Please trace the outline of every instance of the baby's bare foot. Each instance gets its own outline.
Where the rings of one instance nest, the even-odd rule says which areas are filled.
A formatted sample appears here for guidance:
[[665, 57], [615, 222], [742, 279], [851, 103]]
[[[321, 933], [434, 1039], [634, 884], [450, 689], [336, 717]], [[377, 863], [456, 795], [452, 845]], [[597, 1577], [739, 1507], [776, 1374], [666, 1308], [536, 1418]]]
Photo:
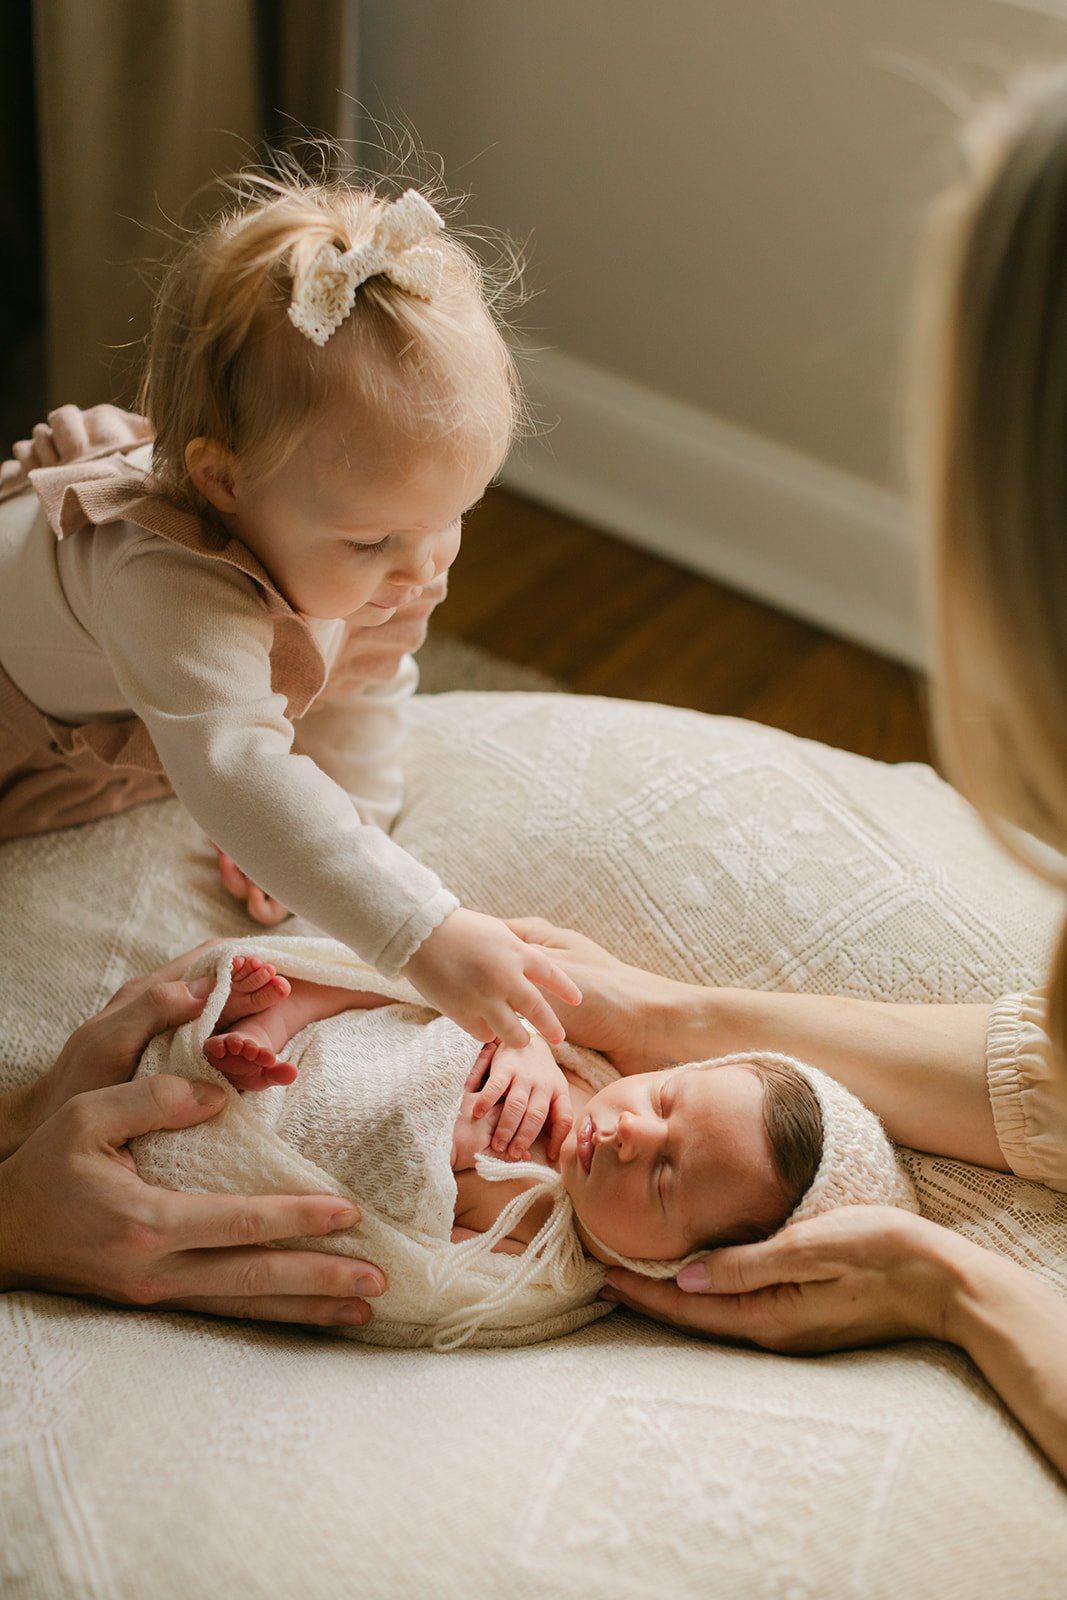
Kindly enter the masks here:
[[270, 1047], [255, 1036], [253, 1021], [248, 1027], [210, 1036], [205, 1042], [204, 1051], [211, 1063], [239, 1090], [259, 1090], [278, 1085], [288, 1085], [298, 1077], [297, 1068], [290, 1063], [278, 1060]]
[[233, 959], [230, 993], [222, 1009], [218, 1026], [223, 1027], [239, 1018], [267, 1009], [288, 996], [292, 988], [287, 979], [278, 974], [274, 965], [255, 956], [238, 956]]

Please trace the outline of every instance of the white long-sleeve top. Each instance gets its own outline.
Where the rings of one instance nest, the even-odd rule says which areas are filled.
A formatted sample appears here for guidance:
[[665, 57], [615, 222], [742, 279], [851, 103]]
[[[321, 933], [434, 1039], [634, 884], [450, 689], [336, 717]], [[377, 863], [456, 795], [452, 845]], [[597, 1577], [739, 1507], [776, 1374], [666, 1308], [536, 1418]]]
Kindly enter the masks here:
[[[418, 679], [414, 661], [404, 655], [392, 678], [326, 696], [293, 725], [283, 696], [272, 688], [270, 656], [275, 624], [254, 579], [226, 561], [211, 559], [128, 522], [85, 528], [59, 541], [34, 496], [26, 493], [0, 506], [0, 664], [23, 694], [45, 714], [69, 723], [141, 717], [176, 793], [211, 838], [262, 888], [387, 974], [395, 973], [457, 903], [434, 873], [392, 842], [384, 831], [399, 806], [403, 708]], [[336, 658], [346, 628], [343, 621], [309, 622], [328, 668]]]

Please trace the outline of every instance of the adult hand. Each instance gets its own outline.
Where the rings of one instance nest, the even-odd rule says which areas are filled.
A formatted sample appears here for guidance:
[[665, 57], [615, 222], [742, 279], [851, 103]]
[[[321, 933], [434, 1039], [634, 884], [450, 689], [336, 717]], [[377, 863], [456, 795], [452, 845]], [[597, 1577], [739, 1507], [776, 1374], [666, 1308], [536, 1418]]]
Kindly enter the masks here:
[[166, 1028], [177, 1027], [199, 1015], [214, 983], [210, 976], [187, 983], [181, 981], [182, 975], [202, 952], [220, 941], [209, 940], [147, 974], [124, 983], [101, 1011], [71, 1034], [52, 1067], [31, 1085], [0, 1098], [0, 1159], [7, 1157], [74, 1095], [128, 1081], [149, 1039]]
[[560, 969], [579, 986], [583, 998], [578, 1006], [555, 1005], [570, 1042], [598, 1050], [624, 1075], [659, 1069], [672, 1062], [710, 1055], [706, 1048], [691, 1057], [682, 1053], [681, 1031], [696, 996], [703, 1003], [712, 993], [625, 964], [591, 939], [570, 929], [561, 929], [540, 918], [507, 919], [507, 926], [526, 942], [541, 947]]
[[711, 1337], [750, 1342], [781, 1353], [813, 1353], [912, 1338], [945, 1338], [958, 1271], [968, 1257], [985, 1255], [980, 1247], [923, 1218], [895, 1208], [854, 1205], [787, 1227], [771, 1239], [751, 1245], [724, 1247], [683, 1269], [675, 1283], [651, 1281], [622, 1268], [610, 1270], [606, 1283], [625, 1305], [680, 1328]]
[[317, 1252], [264, 1249], [264, 1245], [289, 1238], [323, 1236], [359, 1221], [358, 1209], [345, 1199], [327, 1195], [248, 1197], [178, 1194], [142, 1183], [126, 1146], [128, 1139], [155, 1128], [190, 1126], [215, 1114], [225, 1102], [222, 1087], [159, 1076], [130, 1083], [115, 1081], [129, 1074], [152, 1035], [199, 1015], [211, 982], [186, 985], [174, 979], [192, 957], [188, 954], [148, 977], [124, 986], [101, 1014], [75, 1033], [48, 1075], [43, 1095], [19, 1097], [14, 1138], [2, 1104], [9, 1156], [0, 1163], [0, 1288], [31, 1287], [66, 1293], [85, 1293], [124, 1303], [323, 1325], [366, 1322], [371, 1314], [365, 1298], [383, 1292], [384, 1276], [372, 1264]]

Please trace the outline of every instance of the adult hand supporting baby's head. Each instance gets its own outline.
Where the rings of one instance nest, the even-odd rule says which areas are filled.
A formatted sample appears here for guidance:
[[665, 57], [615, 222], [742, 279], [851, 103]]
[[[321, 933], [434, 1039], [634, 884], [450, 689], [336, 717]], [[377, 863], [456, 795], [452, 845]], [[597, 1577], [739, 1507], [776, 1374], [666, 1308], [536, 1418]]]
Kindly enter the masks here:
[[175, 981], [174, 964], [122, 988], [103, 1012], [72, 1036], [51, 1074], [54, 1089], [45, 1099], [16, 1094], [0, 1102], [6, 1157], [0, 1164], [0, 1288], [31, 1287], [57, 1292], [90, 1294], [123, 1303], [322, 1325], [366, 1322], [371, 1314], [365, 1297], [383, 1292], [384, 1276], [370, 1264], [324, 1253], [272, 1250], [263, 1246], [287, 1238], [323, 1236], [359, 1221], [352, 1202], [330, 1195], [245, 1197], [179, 1194], [147, 1185], [137, 1176], [126, 1143], [151, 1129], [188, 1127], [217, 1113], [226, 1099], [222, 1088], [158, 1075], [129, 1084], [115, 1079], [129, 1075], [152, 1035], [198, 1015], [209, 989]]
[[607, 1275], [605, 1296], [682, 1329], [710, 1337], [749, 1342], [780, 1353], [816, 1353], [911, 1338], [946, 1338], [946, 1311], [961, 1254], [982, 1254], [980, 1247], [917, 1215], [896, 1207], [860, 1205], [839, 1208], [786, 1227], [763, 1242], [723, 1247], [684, 1268], [675, 1282], [654, 1281], [617, 1267]]

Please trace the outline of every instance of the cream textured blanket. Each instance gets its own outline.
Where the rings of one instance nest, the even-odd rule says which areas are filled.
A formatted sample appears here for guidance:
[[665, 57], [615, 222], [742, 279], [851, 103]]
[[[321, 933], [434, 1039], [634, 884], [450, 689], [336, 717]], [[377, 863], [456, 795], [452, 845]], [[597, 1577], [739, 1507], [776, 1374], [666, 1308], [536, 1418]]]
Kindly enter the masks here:
[[[927, 1342], [800, 1360], [699, 1341], [620, 1311], [564, 1339], [515, 1350], [401, 1350], [354, 1346], [294, 1330], [121, 1310], [63, 1297], [0, 1295], [0, 1593], [4, 1600], [252, 1600], [372, 1595], [394, 1600], [572, 1600], [703, 1600], [1062, 1600], [1067, 1562], [1067, 1494], [970, 1364], [955, 1348]], [[921, 1001], [988, 999], [1040, 983], [1061, 905], [992, 847], [966, 806], [926, 768], [882, 766], [748, 724], [651, 706], [535, 694], [451, 694], [414, 702], [400, 840], [475, 906], [499, 913], [544, 913], [678, 978]], [[243, 938], [257, 931], [219, 890], [212, 852], [174, 801], [61, 834], [0, 848], [0, 1023], [8, 1081], [26, 1081], [125, 977], [212, 934]], [[1017, 1259], [1067, 1293], [1067, 1195], [919, 1154], [908, 1159], [925, 1211]]]
[[[452, 1134], [465, 1084], [481, 1047], [456, 1024], [425, 1007], [416, 991], [400, 979], [383, 979], [335, 940], [264, 935], [207, 951], [193, 970], [218, 974], [209, 1002], [199, 1019], [152, 1042], [139, 1070], [219, 1081], [202, 1050], [228, 996], [232, 957], [253, 953], [273, 962], [282, 974], [334, 987], [373, 990], [405, 1003], [369, 1010], [353, 1010], [308, 1026], [284, 1053], [300, 1073], [292, 1086], [243, 1095], [231, 1089], [220, 1116], [190, 1129], [149, 1134], [132, 1143], [138, 1169], [148, 1182], [176, 1189], [239, 1193], [338, 1193], [357, 1201], [363, 1216], [358, 1226], [327, 1238], [291, 1243], [374, 1261], [389, 1279], [369, 1327], [343, 1330], [348, 1338], [389, 1346], [519, 1345], [569, 1333], [611, 1310], [595, 1301], [604, 1276], [602, 1267], [584, 1256], [566, 1216], [559, 1217], [565, 1249], [539, 1253], [540, 1233], [524, 1257], [491, 1252], [491, 1238], [451, 1245], [457, 1187], [450, 1166]], [[487, 1169], [508, 1178], [516, 1169], [494, 1160]]]

